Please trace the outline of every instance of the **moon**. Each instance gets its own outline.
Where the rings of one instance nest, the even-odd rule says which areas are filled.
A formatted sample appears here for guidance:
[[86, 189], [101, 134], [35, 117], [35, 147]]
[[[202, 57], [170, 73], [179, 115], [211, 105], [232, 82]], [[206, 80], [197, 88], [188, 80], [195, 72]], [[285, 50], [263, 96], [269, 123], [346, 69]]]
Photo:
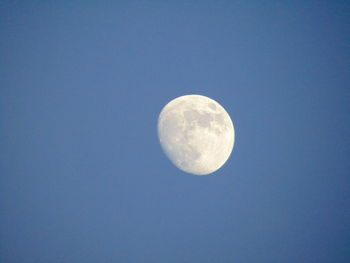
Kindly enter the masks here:
[[226, 111], [219, 103], [212, 99], [201, 95], [186, 95], [174, 99], [164, 106], [158, 118], [158, 135], [161, 146], [172, 163], [181, 170], [188, 173], [198, 175], [206, 175], [214, 172], [224, 165], [228, 159], [233, 149], [235, 135], [233, 123], [229, 115]]

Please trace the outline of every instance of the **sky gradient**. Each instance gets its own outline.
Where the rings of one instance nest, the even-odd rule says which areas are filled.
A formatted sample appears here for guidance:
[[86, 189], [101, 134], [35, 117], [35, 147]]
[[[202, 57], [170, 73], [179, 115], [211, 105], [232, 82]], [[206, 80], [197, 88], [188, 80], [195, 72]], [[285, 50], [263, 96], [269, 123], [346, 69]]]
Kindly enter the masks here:
[[[0, 1], [0, 263], [81, 262], [210, 263], [215, 262], [272, 263], [296, 263], [350, 262], [350, 127], [349, 118], [350, 106], [349, 47], [350, 3], [346, 1], [60, 1]], [[160, 147], [157, 136], [157, 120], [162, 107], [173, 98], [187, 94], [200, 94], [215, 99], [228, 111], [235, 125], [235, 145], [231, 157], [221, 169], [212, 175], [196, 176], [184, 173], [171, 164]]]

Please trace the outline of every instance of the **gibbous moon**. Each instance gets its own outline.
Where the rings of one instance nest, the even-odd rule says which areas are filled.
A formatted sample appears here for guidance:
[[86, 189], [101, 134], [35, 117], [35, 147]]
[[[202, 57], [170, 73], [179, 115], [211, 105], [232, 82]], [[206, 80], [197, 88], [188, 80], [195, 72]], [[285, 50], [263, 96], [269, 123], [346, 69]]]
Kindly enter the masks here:
[[161, 146], [168, 157], [174, 165], [185, 172], [197, 175], [204, 175], [209, 174], [219, 169], [228, 159], [232, 151], [234, 143], [234, 127], [231, 118], [223, 107], [216, 101], [207, 97], [199, 95], [186, 95], [177, 98], [169, 102], [162, 110], [159, 116], [158, 123], [158, 134]]

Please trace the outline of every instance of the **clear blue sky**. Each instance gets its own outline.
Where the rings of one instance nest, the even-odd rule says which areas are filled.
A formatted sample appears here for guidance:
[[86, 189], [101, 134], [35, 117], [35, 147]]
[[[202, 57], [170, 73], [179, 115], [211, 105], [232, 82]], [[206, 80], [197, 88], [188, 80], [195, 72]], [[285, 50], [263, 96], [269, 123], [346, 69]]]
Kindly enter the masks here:
[[[296, 263], [350, 262], [350, 125], [349, 121], [350, 105], [350, 5], [349, 1], [0, 1], [0, 263], [93, 263], [98, 262], [143, 263], [233, 263]], [[199, 94], [211, 97], [223, 105], [231, 115], [236, 128], [236, 140], [233, 153], [227, 163], [215, 174], [199, 177], [183, 173], [171, 164], [162, 151], [157, 138], [157, 118], [162, 107], [173, 98], [185, 94]]]

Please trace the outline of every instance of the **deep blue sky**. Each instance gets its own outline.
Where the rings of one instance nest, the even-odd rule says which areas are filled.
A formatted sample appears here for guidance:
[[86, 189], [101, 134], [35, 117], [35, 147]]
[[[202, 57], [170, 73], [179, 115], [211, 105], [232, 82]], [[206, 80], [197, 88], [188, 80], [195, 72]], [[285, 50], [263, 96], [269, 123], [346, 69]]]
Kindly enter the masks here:
[[[331, 262], [350, 263], [350, 125], [349, 121], [350, 105], [350, 1], [0, 1], [0, 263], [80, 262], [211, 263]], [[227, 163], [215, 174], [200, 177], [183, 173], [171, 164], [162, 151], [157, 138], [157, 120], [159, 112], [168, 101], [185, 94], [201, 94], [215, 99], [227, 109], [235, 123], [236, 137], [234, 151]]]

